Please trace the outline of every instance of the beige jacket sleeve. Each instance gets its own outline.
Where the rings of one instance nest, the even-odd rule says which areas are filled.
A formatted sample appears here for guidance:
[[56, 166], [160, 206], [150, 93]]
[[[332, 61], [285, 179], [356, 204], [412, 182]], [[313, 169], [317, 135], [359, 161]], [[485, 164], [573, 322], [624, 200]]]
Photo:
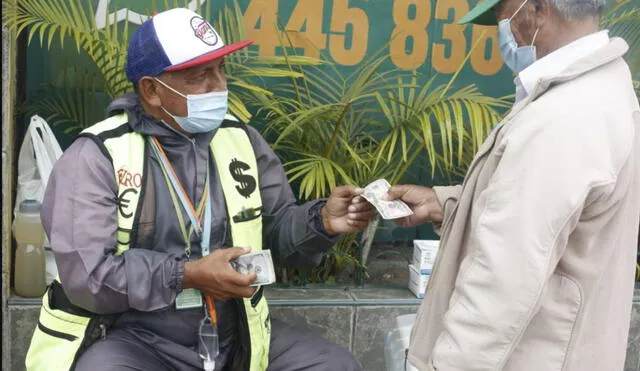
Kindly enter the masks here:
[[448, 309], [444, 317], [443, 330], [436, 340], [429, 364], [438, 371], [476, 371], [501, 370], [511, 355], [521, 335], [537, 312], [544, 288], [564, 252], [570, 234], [577, 224], [585, 203], [596, 197], [607, 197], [615, 181], [615, 171], [611, 165], [620, 162], [612, 153], [611, 144], [602, 139], [608, 136], [596, 130], [581, 130], [579, 124], [585, 120], [573, 122], [535, 122], [515, 130], [493, 150], [501, 159], [486, 188], [474, 197], [474, 209], [467, 230], [470, 234], [468, 242], [469, 254], [462, 262]]
[[435, 232], [440, 236], [442, 227], [444, 221], [449, 219], [454, 210], [459, 198], [462, 189], [462, 185], [455, 185], [451, 186], [440, 186], [432, 187], [435, 193], [438, 201], [443, 210], [443, 222], [437, 223], [433, 223]]

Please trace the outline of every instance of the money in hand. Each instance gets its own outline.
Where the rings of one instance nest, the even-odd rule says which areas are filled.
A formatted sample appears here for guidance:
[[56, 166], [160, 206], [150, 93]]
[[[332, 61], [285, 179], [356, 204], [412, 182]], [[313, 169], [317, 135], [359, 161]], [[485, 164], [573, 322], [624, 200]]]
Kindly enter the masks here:
[[258, 286], [271, 284], [276, 281], [272, 257], [270, 250], [262, 250], [262, 251], [245, 254], [238, 257], [230, 261], [230, 263], [234, 270], [242, 274], [248, 274], [252, 271], [256, 272], [257, 278], [250, 286]]
[[375, 207], [383, 219], [397, 219], [414, 214], [407, 204], [400, 200], [395, 200], [389, 201], [382, 199], [390, 187], [390, 184], [384, 179], [378, 179], [365, 187], [362, 196]]

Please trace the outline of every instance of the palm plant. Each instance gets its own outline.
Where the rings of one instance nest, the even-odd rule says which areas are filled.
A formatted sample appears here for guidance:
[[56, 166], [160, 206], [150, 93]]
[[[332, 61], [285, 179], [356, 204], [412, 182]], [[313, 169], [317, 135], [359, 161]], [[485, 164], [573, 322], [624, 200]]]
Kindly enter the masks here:
[[609, 29], [612, 36], [617, 36], [623, 38], [629, 45], [629, 51], [627, 52], [626, 59], [630, 67], [635, 82], [634, 83], [638, 97], [640, 98], [640, 8], [638, 5], [638, 0], [622, 0], [606, 10], [601, 19], [601, 27], [604, 29]]
[[[46, 97], [28, 103], [29, 111], [38, 112], [54, 125], [67, 124], [69, 130], [78, 130], [100, 120], [102, 110], [87, 110], [87, 102], [93, 102], [95, 92], [102, 92], [112, 99], [134, 89], [124, 73], [129, 33], [128, 21], [122, 26], [115, 22], [110, 22], [106, 11], [105, 27], [100, 30], [96, 24], [92, 3], [80, 0], [32, 0], [3, 2], [2, 23], [17, 35], [27, 31], [29, 44], [37, 36], [42, 47], [50, 48], [56, 39], [62, 49], [69, 42], [74, 43], [77, 51], [89, 57], [92, 68], [73, 68], [62, 72], [60, 83], [47, 86], [49, 93]], [[294, 77], [299, 76], [283, 65], [313, 65], [319, 62], [313, 58], [298, 57], [285, 61], [281, 58], [261, 58], [256, 53], [245, 50], [226, 57], [231, 91], [229, 105], [231, 112], [243, 121], [248, 122], [252, 116], [236, 93], [245, 90], [259, 90], [269, 96], [269, 92], [252, 83], [256, 79], [275, 77]], [[246, 39], [241, 9], [235, 1], [233, 7], [225, 7], [217, 13], [217, 19], [213, 21], [222, 38], [230, 43]], [[187, 6], [188, 0], [173, 0], [172, 4], [165, 0], [164, 8]], [[212, 18], [211, 1], [200, 12], [207, 20]]]
[[[416, 166], [443, 174], [456, 174], [464, 169], [493, 124], [499, 120], [499, 111], [509, 105], [508, 100], [485, 97], [472, 85], [460, 88], [454, 86], [458, 73], [443, 83], [438, 76], [425, 80], [418, 73], [384, 69], [386, 58], [381, 56], [383, 48], [351, 74], [344, 76], [330, 63], [289, 53], [291, 43], [286, 32], [280, 32], [283, 57], [263, 58], [246, 49], [227, 57], [231, 112], [247, 122], [253, 115], [267, 123], [265, 133], [282, 159], [291, 181], [298, 186], [300, 199], [326, 197], [334, 186], [347, 183], [364, 185], [377, 178], [387, 178], [392, 184], [399, 182]], [[95, 92], [103, 92], [111, 99], [133, 88], [125, 79], [124, 66], [129, 31], [127, 24], [122, 27], [106, 22], [107, 28], [97, 29], [90, 3], [86, 9], [81, 0], [32, 0], [3, 3], [3, 23], [17, 34], [28, 32], [29, 42], [36, 36], [48, 49], [56, 39], [62, 47], [71, 41], [78, 51], [87, 55], [92, 63], [92, 71], [72, 67], [63, 73], [56, 85], [64, 88], [29, 105], [34, 110], [51, 113], [47, 118], [54, 124], [65, 124], [69, 130], [77, 130], [100, 119], [95, 116]], [[322, 266], [312, 271], [312, 282], [330, 282], [347, 269], [362, 268], [368, 255], [360, 252], [356, 234], [343, 237], [327, 256]], [[243, 15], [237, 4], [223, 8], [213, 23], [227, 42], [245, 40]], [[211, 1], [200, 13], [211, 20]], [[301, 272], [283, 271], [284, 277], [294, 275], [300, 276]], [[184, 6], [187, 1], [175, 1], [173, 6]]]
[[[305, 68], [292, 66], [301, 76], [271, 87], [272, 96], [256, 91], [243, 95], [243, 100], [258, 109], [258, 115], [268, 122], [265, 133], [273, 139], [273, 147], [282, 159], [290, 180], [299, 186], [299, 197], [304, 200], [326, 197], [332, 188], [340, 184], [355, 184], [363, 186], [378, 178], [386, 178], [393, 184], [403, 179], [413, 166], [422, 166], [435, 174], [436, 169], [446, 174], [465, 168], [493, 125], [500, 120], [501, 110], [509, 106], [509, 100], [484, 96], [472, 85], [457, 89], [453, 88], [458, 72], [444, 83], [438, 83], [438, 76], [431, 78], [421, 85], [418, 73], [382, 69], [387, 58], [376, 53], [351, 75], [343, 76], [330, 64]], [[364, 268], [368, 252], [358, 252], [359, 244], [354, 235], [347, 235], [330, 251], [321, 267], [311, 272], [312, 281], [323, 282], [349, 267]]]
[[[622, 0], [617, 4], [609, 8], [604, 14], [601, 20], [601, 27], [609, 29], [612, 35], [623, 38], [629, 45], [629, 51], [627, 52], [626, 59], [630, 67], [632, 76], [634, 79], [634, 86], [639, 102], [640, 100], [640, 8], [638, 5], [638, 0]], [[636, 280], [640, 282], [640, 244], [638, 245], [638, 251]], [[639, 227], [639, 236], [640, 234], [640, 225]]]

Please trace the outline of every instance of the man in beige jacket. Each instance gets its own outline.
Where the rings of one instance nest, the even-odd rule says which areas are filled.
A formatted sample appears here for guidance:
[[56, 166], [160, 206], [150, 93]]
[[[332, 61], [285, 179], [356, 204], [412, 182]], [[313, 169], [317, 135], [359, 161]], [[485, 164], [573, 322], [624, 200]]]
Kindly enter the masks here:
[[484, 0], [460, 21], [499, 25], [499, 41], [504, 61], [516, 74], [516, 103], [501, 123], [495, 128], [476, 155], [461, 186], [446, 187], [394, 186], [389, 192], [389, 199], [400, 198], [409, 204], [416, 214], [397, 223], [405, 227], [433, 221], [442, 237], [440, 253], [412, 331], [408, 361], [420, 370], [457, 371], [488, 370], [530, 371], [614, 371], [623, 369], [630, 320], [640, 208], [640, 113], [629, 69], [623, 58], [629, 46], [620, 38], [609, 38], [607, 31], [599, 31], [599, 17], [605, 0]]

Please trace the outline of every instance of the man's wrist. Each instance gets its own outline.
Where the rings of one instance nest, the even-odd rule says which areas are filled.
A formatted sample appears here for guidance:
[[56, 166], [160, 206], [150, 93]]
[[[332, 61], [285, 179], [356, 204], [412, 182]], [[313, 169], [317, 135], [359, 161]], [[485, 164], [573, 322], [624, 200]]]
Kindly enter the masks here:
[[183, 291], [185, 289], [194, 288], [193, 275], [194, 277], [194, 262], [190, 261], [185, 261], [184, 264], [184, 273], [182, 283], [182, 287]]
[[442, 205], [441, 205], [435, 190], [432, 188], [430, 188], [431, 192], [429, 192], [429, 195], [426, 200], [427, 205], [429, 212], [427, 216], [427, 221], [434, 223], [442, 223], [444, 216], [444, 211]]
[[327, 210], [326, 209], [326, 204], [321, 207], [320, 211], [320, 215], [322, 223], [323, 230], [324, 230], [326, 234], [333, 236], [337, 234], [338, 233], [335, 233], [331, 227], [330, 220], [330, 216]]

